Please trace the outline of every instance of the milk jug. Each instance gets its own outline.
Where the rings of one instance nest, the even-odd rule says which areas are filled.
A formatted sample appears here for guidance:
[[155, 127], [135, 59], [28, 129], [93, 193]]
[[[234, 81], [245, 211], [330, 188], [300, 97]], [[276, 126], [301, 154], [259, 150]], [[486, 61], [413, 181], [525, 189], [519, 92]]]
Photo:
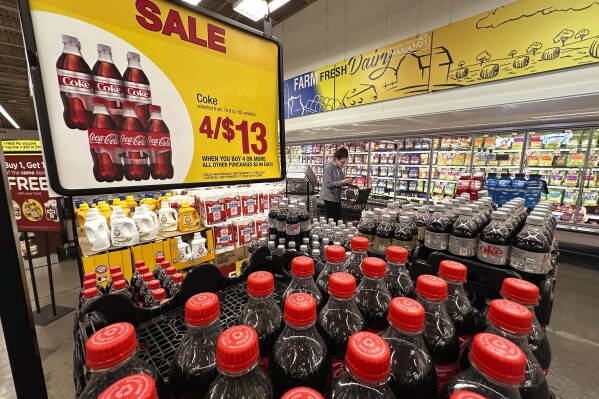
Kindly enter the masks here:
[[197, 262], [203, 257], [207, 254], [206, 242], [208, 241], [203, 237], [200, 232], [196, 232], [198, 233], [194, 233], [194, 237], [191, 243], [191, 262]]
[[117, 210], [112, 213], [116, 214], [112, 220], [111, 233], [111, 237], [112, 245], [119, 247], [130, 246], [138, 244], [139, 240], [139, 234], [137, 231], [135, 223], [131, 218], [127, 217], [122, 209], [121, 210]]
[[139, 242], [146, 242], [152, 240], [156, 238], [155, 229], [155, 225], [151, 216], [141, 207], [136, 207], [134, 215], [132, 219], [136, 226], [137, 231], [139, 235]]
[[171, 208], [166, 201], [164, 201], [158, 214], [158, 217], [160, 225], [160, 232], [176, 231], [178, 224], [178, 215], [176, 210]]
[[158, 219], [158, 217], [156, 213], [150, 210], [150, 206], [147, 204], [142, 204], [141, 206], [143, 209], [145, 214], [149, 215], [152, 219], [152, 221], [154, 229], [154, 233], [153, 237], [155, 238], [158, 234], [160, 230], [160, 225]]
[[177, 237], [178, 251], [178, 258], [179, 262], [188, 262], [192, 256], [190, 245], [185, 242], [183, 242], [181, 237], [179, 236]]
[[110, 247], [110, 232], [105, 218], [101, 215], [99, 213], [97, 208], [93, 208], [88, 211], [85, 219], [84, 228], [88, 243], [89, 243], [93, 251], [101, 251]]
[[194, 231], [198, 229], [200, 221], [197, 210], [189, 206], [189, 202], [183, 202], [181, 207], [179, 211], [179, 231], [184, 232]]
[[86, 234], [84, 226], [87, 214], [90, 209], [88, 204], [86, 203], [82, 203], [79, 207], [76, 213], [76, 217], [78, 224], [78, 225], [81, 229], [81, 234], [82, 236], [86, 236]]

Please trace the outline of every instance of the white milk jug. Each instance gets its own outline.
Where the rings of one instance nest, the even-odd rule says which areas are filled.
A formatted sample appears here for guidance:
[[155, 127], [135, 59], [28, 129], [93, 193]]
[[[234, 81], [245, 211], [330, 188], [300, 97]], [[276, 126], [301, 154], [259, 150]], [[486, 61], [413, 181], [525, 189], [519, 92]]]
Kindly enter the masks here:
[[122, 209], [113, 212], [115, 215], [112, 222], [111, 231], [111, 237], [112, 245], [122, 247], [135, 245], [139, 243], [139, 234], [137, 230], [135, 222], [130, 218], [126, 216]]
[[164, 232], [171, 231], [176, 231], [178, 227], [178, 214], [176, 210], [172, 208], [165, 202], [163, 202], [160, 210], [158, 214], [158, 218], [160, 225], [160, 231]]
[[194, 233], [194, 237], [191, 243], [191, 254], [192, 252], [191, 258], [192, 262], [196, 262], [200, 260], [200, 259], [207, 254], [206, 242], [207, 242], [206, 238], [202, 237], [201, 233], [197, 232], [199, 233]]
[[156, 238], [160, 230], [160, 225], [158, 219], [158, 217], [155, 212], [151, 211], [149, 204], [142, 204], [141, 207], [143, 208], [144, 214], [148, 215], [152, 220], [153, 228], [152, 239]]
[[110, 237], [110, 231], [105, 218], [99, 214], [98, 208], [91, 208], [87, 213], [84, 225], [87, 240], [93, 251], [101, 251], [109, 248], [111, 244]]
[[144, 210], [142, 206], [135, 208], [135, 213], [132, 219], [136, 226], [137, 231], [139, 235], [139, 242], [146, 242], [154, 239], [155, 226], [151, 217]]
[[188, 262], [190, 259], [192, 255], [190, 245], [185, 242], [183, 242], [180, 236], [177, 237], [178, 251], [178, 258], [179, 262]]

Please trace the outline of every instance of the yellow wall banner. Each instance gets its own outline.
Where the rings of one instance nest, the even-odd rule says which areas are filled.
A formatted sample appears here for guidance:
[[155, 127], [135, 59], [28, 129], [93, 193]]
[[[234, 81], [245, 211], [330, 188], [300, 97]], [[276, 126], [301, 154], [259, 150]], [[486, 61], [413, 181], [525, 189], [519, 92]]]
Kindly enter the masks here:
[[39, 140], [5, 140], [1, 142], [2, 146], [3, 153], [24, 153], [22, 152], [41, 153], [41, 144]]
[[40, 119], [42, 139], [52, 187], [63, 195], [81, 192], [119, 192], [124, 188], [140, 190], [281, 179], [282, 173], [279, 157], [279, 141], [284, 132], [278, 117], [281, 87], [280, 44], [253, 31], [200, 12], [178, 1], [153, 0], [84, 2], [72, 0], [21, 0], [19, 4], [25, 32], [26, 45], [31, 54], [38, 54], [39, 68], [31, 69], [36, 85], [36, 105]]
[[591, 0], [521, 0], [505, 6], [402, 41], [355, 56], [333, 65], [285, 80], [284, 87], [285, 117], [288, 118], [432, 92], [584, 65], [599, 62], [599, 30], [596, 23], [599, 18], [599, 2]]

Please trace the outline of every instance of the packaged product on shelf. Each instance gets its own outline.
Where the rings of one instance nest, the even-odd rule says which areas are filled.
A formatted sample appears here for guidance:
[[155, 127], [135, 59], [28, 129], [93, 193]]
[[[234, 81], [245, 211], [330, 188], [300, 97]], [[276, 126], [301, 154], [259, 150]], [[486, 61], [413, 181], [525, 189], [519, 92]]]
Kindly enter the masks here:
[[513, 139], [511, 149], [518, 149], [518, 150], [523, 148], [524, 141], [524, 137], [523, 135], [521, 136], [514, 136]]
[[584, 190], [583, 192], [582, 205], [585, 206], [596, 206], [598, 205], [599, 195], [599, 191], [595, 190]]
[[404, 167], [402, 167], [401, 170], [401, 178], [403, 178], [405, 179], [409, 178], [409, 169]]
[[220, 193], [219, 190], [212, 190], [208, 191], [205, 191], [200, 198], [200, 211], [202, 215], [202, 221], [204, 226], [209, 227], [222, 222], [226, 220], [226, 212], [225, 195]]
[[554, 153], [546, 152], [540, 155], [539, 160], [539, 166], [546, 167], [551, 167], [553, 164]]
[[426, 153], [422, 153], [424, 154], [420, 154], [420, 164], [423, 165], [427, 165], [429, 164], [430, 154]]
[[232, 250], [233, 250], [235, 246], [233, 222], [227, 221], [214, 225], [215, 249], [215, 253], [217, 254]]
[[442, 194], [445, 186], [443, 182], [436, 182], [434, 187], [433, 190], [433, 194]]
[[567, 166], [570, 167], [584, 167], [585, 155], [584, 153], [576, 153], [574, 154], [568, 154], [567, 162]]
[[232, 220], [233, 229], [234, 243], [235, 247], [239, 247], [249, 245], [251, 241], [251, 236], [255, 231], [255, 221], [250, 217], [244, 217]]
[[417, 191], [417, 181], [409, 181], [408, 186], [408, 191], [412, 191], [411, 192]]
[[559, 189], [549, 189], [548, 192], [547, 196], [547, 200], [555, 204], [556, 204], [560, 205], [562, 202], [563, 190]]
[[194, 231], [198, 229], [200, 224], [200, 219], [197, 210], [191, 206], [188, 202], [183, 202], [181, 207], [179, 210], [179, 231], [184, 232], [189, 232]]
[[411, 178], [416, 178], [418, 177], [418, 173], [420, 168], [410, 168], [408, 173], [408, 177]]
[[574, 187], [578, 185], [578, 172], [575, 170], [570, 170], [566, 172], [565, 177], [564, 184], [565, 186]]
[[414, 140], [412, 139], [406, 139], [404, 143], [404, 149], [408, 151], [410, 151], [414, 150]]
[[259, 205], [258, 200], [258, 196], [254, 188], [251, 187], [240, 190], [241, 203], [243, 216], [252, 216], [258, 213]]
[[446, 195], [453, 196], [455, 191], [456, 185], [456, 183], [452, 182], [445, 184], [443, 192]]
[[404, 139], [398, 139], [396, 143], [397, 143], [397, 148], [400, 150], [404, 148], [405, 143]]
[[425, 181], [419, 181], [417, 182], [416, 183], [416, 187], [415, 191], [420, 192], [426, 192], [426, 186], [427, 182]]
[[403, 153], [401, 157], [400, 165], [409, 165], [410, 163], [410, 158], [411, 160], [410, 154]]
[[[232, 219], [241, 216], [241, 204], [239, 191], [233, 188], [232, 189], [226, 190], [224, 194], [225, 202], [225, 213], [227, 219]], [[206, 216], [202, 215], [203, 219]]]
[[592, 149], [590, 152], [587, 163], [588, 167], [596, 167], [598, 166], [599, 158], [595, 149]]
[[418, 168], [418, 178], [424, 179], [428, 178], [428, 169], [424, 168]]
[[456, 178], [456, 171], [452, 170], [449, 170], [447, 173], [447, 179], [450, 180], [455, 180]]
[[268, 238], [270, 233], [269, 230], [268, 218], [268, 214], [264, 213], [256, 214], [253, 218], [255, 225], [255, 232], [258, 236], [258, 238], [260, 238], [264, 237]]
[[535, 133], [530, 133], [530, 141], [529, 148], [534, 149], [538, 149], [543, 148], [543, 140], [542, 135]]
[[426, 151], [430, 150], [430, 139], [422, 139], [421, 142], [421, 150]]
[[441, 169], [440, 171], [439, 169], [439, 174], [438, 178], [442, 180], [447, 180], [448, 178], [448, 171], [445, 169]]
[[553, 166], [558, 167], [565, 167], [567, 162], [567, 155], [564, 153], [559, 153], [561, 154], [556, 154], [553, 159]]
[[563, 203], [565, 205], [575, 206], [577, 202], [578, 198], [578, 190], [573, 190], [567, 189], [569, 190], [564, 190]]
[[511, 154], [507, 154], [507, 159], [503, 160], [503, 159], [498, 161], [498, 165], [501, 166], [512, 166], [510, 165], [514, 164], [513, 157]]
[[540, 158], [538, 154], [532, 153], [528, 152], [530, 153], [527, 153], [525, 163], [526, 161], [526, 166], [539, 166], [539, 164]]
[[420, 165], [420, 154], [413, 154], [412, 156], [411, 154], [410, 163], [412, 165]]
[[398, 191], [407, 191], [408, 189], [408, 181], [404, 180], [400, 180], [399, 182], [398, 180]]

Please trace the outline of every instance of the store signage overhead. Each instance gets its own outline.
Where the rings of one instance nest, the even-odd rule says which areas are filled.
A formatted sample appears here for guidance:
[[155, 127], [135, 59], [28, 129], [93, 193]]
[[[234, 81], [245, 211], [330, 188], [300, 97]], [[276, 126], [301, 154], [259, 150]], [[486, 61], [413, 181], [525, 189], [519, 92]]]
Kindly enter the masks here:
[[282, 86], [281, 47], [279, 42], [258, 32], [211, 14], [205, 14], [178, 1], [155, 0], [84, 2], [69, 0], [20, 0], [20, 7], [34, 88], [45, 158], [52, 188], [62, 194], [107, 193], [141, 190], [279, 180], [283, 177], [285, 168], [283, 152], [284, 122], [280, 119]]
[[354, 56], [343, 61], [284, 80], [285, 117], [290, 118], [445, 90], [595, 63], [599, 63], [599, 29], [595, 24], [599, 17], [599, 2], [590, 0], [565, 1], [561, 0], [521, 0], [496, 9], [387, 46]]

